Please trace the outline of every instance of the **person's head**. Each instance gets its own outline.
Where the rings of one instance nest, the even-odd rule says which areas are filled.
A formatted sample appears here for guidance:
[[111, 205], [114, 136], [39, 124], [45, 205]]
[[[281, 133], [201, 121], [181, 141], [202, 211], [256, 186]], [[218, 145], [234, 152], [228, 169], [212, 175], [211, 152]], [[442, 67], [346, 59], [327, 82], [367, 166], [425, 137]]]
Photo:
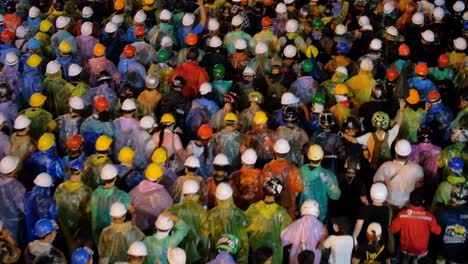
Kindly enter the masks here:
[[163, 147], [159, 147], [155, 149], [151, 157], [151, 161], [158, 164], [164, 165], [167, 160], [167, 152], [165, 148]]
[[371, 187], [370, 192], [370, 196], [373, 203], [373, 204], [378, 205], [383, 205], [387, 198], [388, 192], [387, 186], [382, 182], [375, 182]]
[[297, 259], [298, 257], [298, 264], [307, 264], [314, 263], [315, 261], [315, 255], [314, 251], [310, 250], [304, 250], [299, 253]]
[[8, 84], [3, 82], [1, 83], [0, 84], [0, 102], [5, 102], [10, 100], [11, 99], [11, 95], [12, 93], [10, 88]]
[[414, 109], [417, 108], [418, 105], [420, 101], [420, 96], [418, 91], [414, 88], [410, 88], [409, 90], [409, 94], [407, 98], [406, 97], [406, 101], [408, 105], [408, 106]]
[[349, 218], [341, 216], [342, 217], [336, 217], [331, 219], [332, 225], [333, 230], [339, 235], [348, 235], [352, 233], [352, 224]]
[[115, 223], [121, 223], [125, 221], [125, 217], [127, 213], [127, 209], [124, 204], [120, 203], [121, 202], [116, 202], [111, 205], [109, 212], [109, 214], [112, 218]]
[[175, 118], [172, 114], [168, 113], [166, 113], [161, 117], [160, 124], [162, 128], [169, 128], [173, 127], [176, 123], [176, 119]]
[[325, 98], [323, 94], [321, 93], [315, 93], [311, 100], [312, 102], [312, 109], [311, 109], [313, 113], [318, 114], [322, 113], [324, 110]]
[[186, 263], [186, 259], [187, 257], [185, 252], [182, 248], [176, 247], [174, 248], [169, 248], [167, 252], [167, 256], [168, 262], [170, 264], [184, 264]]
[[409, 141], [405, 139], [401, 139], [396, 143], [395, 148], [396, 157], [398, 160], [402, 160], [406, 161], [408, 157], [411, 153], [412, 149], [411, 145]]
[[287, 126], [293, 127], [297, 121], [299, 116], [299, 112], [297, 108], [293, 106], [284, 106], [282, 110], [282, 117]]
[[192, 155], [186, 159], [184, 164], [185, 168], [185, 173], [188, 174], [196, 174], [198, 170], [200, 167], [200, 162], [198, 158], [196, 156]]
[[323, 150], [321, 146], [317, 144], [315, 144], [310, 146], [308, 152], [307, 151], [307, 156], [310, 161], [310, 165], [311, 167], [315, 167], [320, 166], [321, 162], [321, 161], [323, 158], [324, 154]]
[[129, 263], [132, 264], [142, 264], [144, 261], [146, 256], [148, 255], [146, 245], [141, 241], [134, 241], [130, 246], [128, 250], [127, 251], [127, 258]]
[[214, 132], [210, 125], [208, 124], [203, 124], [198, 128], [197, 133], [198, 138], [202, 145], [207, 145], [210, 139]]
[[421, 126], [418, 130], [417, 135], [419, 144], [420, 143], [431, 143], [433, 138], [433, 130], [428, 126]]
[[306, 200], [301, 206], [300, 210], [301, 216], [305, 216], [310, 215], [314, 217], [318, 218], [320, 214], [320, 207], [317, 201], [315, 200]]
[[319, 125], [321, 129], [326, 131], [331, 129], [335, 124], [335, 119], [333, 113], [332, 113], [328, 111], [323, 111], [325, 112], [320, 113], [319, 118]]
[[225, 154], [221, 153], [216, 155], [213, 161], [213, 176], [215, 180], [216, 184], [225, 180], [229, 170], [230, 166], [230, 162], [228, 158]]
[[174, 223], [172, 219], [170, 218], [168, 214], [164, 213], [163, 213], [159, 215], [155, 223], [156, 231], [156, 237], [160, 239], [167, 237], [172, 229], [174, 225]]
[[359, 157], [356, 157], [351, 155], [346, 158], [344, 166], [345, 170], [345, 175], [348, 177], [355, 177], [360, 170], [360, 161]]
[[428, 95], [428, 99], [432, 107], [433, 106], [439, 104], [443, 103], [442, 102], [441, 98], [441, 94], [437, 91], [431, 91]]
[[22, 114], [16, 117], [14, 124], [14, 128], [15, 132], [19, 135], [24, 136], [28, 134], [30, 130], [30, 125], [32, 121], [27, 117], [24, 115]]
[[72, 182], [76, 182], [80, 181], [84, 171], [85, 165], [81, 160], [77, 159], [72, 161], [68, 164], [68, 168], [70, 173], [70, 179]]
[[237, 105], [237, 101], [238, 97], [237, 93], [234, 92], [230, 92], [223, 95], [223, 100], [224, 104], [223, 108], [229, 112], [235, 111]]
[[152, 162], [154, 163], [150, 163], [145, 170], [144, 175], [147, 180], [153, 182], [159, 182], [163, 176], [164, 174], [164, 170], [161, 164], [160, 163], [156, 163]]
[[111, 164], [106, 164], [102, 169], [100, 175], [101, 180], [104, 182], [104, 187], [108, 187], [109, 188], [114, 186], [116, 181], [116, 177], [118, 176], [118, 170], [116, 166]]
[[379, 112], [374, 113], [371, 120], [373, 127], [377, 130], [387, 130], [390, 123], [390, 119], [387, 113], [386, 113], [382, 111], [377, 111]]
[[344, 132], [345, 133], [351, 136], [356, 136], [360, 133], [361, 129], [361, 125], [358, 119], [352, 116], [349, 116], [345, 121], [344, 126], [343, 124]]
[[182, 188], [182, 195], [181, 200], [188, 200], [197, 202], [199, 199], [199, 190], [200, 188], [199, 183], [194, 180], [189, 180], [191, 179], [184, 181]]
[[71, 263], [74, 264], [92, 264], [93, 262], [93, 257], [94, 251], [87, 247], [81, 247], [73, 251], [71, 258]]
[[199, 57], [199, 53], [198, 48], [192, 47], [188, 49], [187, 54], [186, 56], [187, 60], [192, 61], [197, 61], [198, 57]]
[[280, 194], [283, 189], [283, 184], [279, 179], [275, 178], [269, 178], [263, 185], [263, 191], [265, 195], [265, 202], [269, 203], [273, 203], [275, 200], [275, 198], [278, 198]]
[[18, 157], [10, 155], [6, 155], [8, 156], [3, 157], [0, 162], [0, 174], [2, 178], [5, 178], [14, 177], [19, 164], [20, 160]]
[[380, 224], [376, 222], [373, 222], [369, 224], [367, 228], [366, 233], [369, 244], [373, 245], [375, 246], [381, 238], [382, 234], [382, 228]]
[[113, 139], [105, 135], [103, 135], [97, 138], [95, 145], [95, 148], [98, 154], [106, 155], [110, 153], [111, 149], [111, 145], [113, 141]]
[[290, 150], [290, 145], [288, 141], [285, 139], [281, 138], [277, 140], [274, 145], [274, 151], [276, 155], [277, 159], [286, 159]]
[[250, 148], [246, 150], [245, 150], [241, 157], [242, 164], [249, 167], [254, 167], [257, 160], [257, 155], [254, 149]]
[[224, 119], [224, 127], [226, 128], [230, 127], [231, 128], [236, 128], [238, 123], [238, 118], [236, 114], [234, 113], [227, 113]]
[[270, 247], [261, 247], [253, 251], [251, 255], [251, 263], [262, 264], [271, 264], [272, 262], [273, 251], [272, 250]]
[[172, 89], [177, 91], [181, 91], [182, 89], [185, 85], [185, 79], [181, 76], [177, 75], [179, 76], [175, 76], [172, 81], [171, 86]]
[[241, 246], [240, 241], [237, 236], [230, 234], [223, 234], [219, 239], [216, 244], [216, 249], [219, 251], [226, 251], [232, 255], [235, 256], [239, 250]]
[[51, 244], [55, 239], [57, 234], [58, 226], [54, 220], [43, 218], [36, 222], [36, 223], [34, 227], [34, 234], [38, 239], [39, 240]]
[[420, 188], [413, 190], [410, 194], [410, 204], [414, 206], [421, 207], [425, 206], [424, 190]]

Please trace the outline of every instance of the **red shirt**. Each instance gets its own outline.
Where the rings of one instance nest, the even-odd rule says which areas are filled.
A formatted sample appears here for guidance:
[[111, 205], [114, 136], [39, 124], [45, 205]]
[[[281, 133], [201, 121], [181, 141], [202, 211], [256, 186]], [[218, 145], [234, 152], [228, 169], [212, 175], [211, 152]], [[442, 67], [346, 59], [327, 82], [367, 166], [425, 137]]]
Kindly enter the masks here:
[[168, 79], [169, 85], [175, 76], [182, 76], [185, 80], [186, 83], [182, 91], [184, 96], [188, 96], [193, 99], [198, 95], [199, 88], [203, 82], [209, 82], [209, 76], [205, 69], [201, 67], [195, 62], [191, 61], [187, 61], [174, 69], [170, 74]]
[[412, 255], [420, 255], [426, 253], [431, 232], [437, 235], [441, 233], [441, 228], [432, 214], [426, 211], [422, 207], [410, 206], [408, 208], [402, 209], [393, 221], [390, 228], [392, 233], [401, 232], [400, 237], [401, 250]]

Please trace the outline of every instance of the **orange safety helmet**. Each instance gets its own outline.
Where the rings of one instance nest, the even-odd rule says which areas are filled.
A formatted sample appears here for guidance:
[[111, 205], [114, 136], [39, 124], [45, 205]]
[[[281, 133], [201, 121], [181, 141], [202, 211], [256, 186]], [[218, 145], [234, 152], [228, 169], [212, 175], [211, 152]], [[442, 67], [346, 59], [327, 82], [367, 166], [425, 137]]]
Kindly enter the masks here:
[[99, 43], [98, 43], [94, 46], [93, 53], [96, 56], [104, 56], [105, 54], [106, 48], [103, 44]]
[[190, 33], [186, 36], [185, 41], [185, 43], [189, 46], [195, 46], [198, 42], [198, 35], [194, 33]]
[[395, 68], [392, 68], [388, 69], [386, 73], [386, 77], [389, 81], [393, 81], [397, 79], [399, 77], [399, 73]]
[[273, 5], [274, 1], [272, 0], [264, 0], [263, 3], [264, 5], [269, 6]]
[[213, 130], [209, 124], [202, 124], [197, 131], [198, 136], [202, 139], [209, 139], [213, 134]]
[[415, 68], [416, 75], [417, 74], [421, 76], [425, 76], [428, 72], [428, 68], [426, 63], [418, 63]]
[[83, 141], [83, 137], [80, 135], [73, 135], [67, 140], [66, 144], [67, 148], [74, 150], [78, 148], [82, 145]]
[[445, 54], [441, 54], [438, 58], [438, 65], [440, 68], [444, 68], [448, 66], [450, 64], [450, 60], [449, 56]]
[[404, 44], [403, 44], [399, 46], [398, 50], [398, 54], [401, 56], [409, 56], [410, 54], [410, 49], [408, 45]]
[[124, 49], [123, 53], [126, 58], [131, 58], [135, 56], [136, 48], [132, 45], [129, 44], [124, 47]]
[[431, 91], [428, 95], [428, 100], [431, 102], [436, 102], [440, 100], [441, 96], [439, 92], [437, 91]]
[[95, 107], [97, 111], [102, 112], [108, 110], [109, 106], [109, 103], [105, 96], [96, 96], [94, 100], [94, 107]]
[[266, 16], [267, 17], [263, 17], [263, 19], [261, 21], [261, 26], [264, 27], [268, 27], [272, 25], [272, 19], [270, 17]]

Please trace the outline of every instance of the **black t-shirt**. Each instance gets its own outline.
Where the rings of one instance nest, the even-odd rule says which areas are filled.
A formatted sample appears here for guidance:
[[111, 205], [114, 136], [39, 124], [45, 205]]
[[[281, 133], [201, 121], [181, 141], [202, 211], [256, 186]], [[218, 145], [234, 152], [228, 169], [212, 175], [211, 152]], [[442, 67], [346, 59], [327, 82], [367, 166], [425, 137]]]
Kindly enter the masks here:
[[375, 247], [373, 245], [369, 245], [366, 243], [367, 244], [359, 245], [358, 247], [354, 252], [352, 257], [357, 258], [361, 261], [359, 262], [364, 264], [368, 263], [377, 264], [385, 263], [386, 259], [390, 258], [390, 255], [385, 245], [384, 245], [380, 243]]
[[387, 241], [387, 234], [389, 223], [389, 207], [385, 206], [379, 206], [371, 205], [365, 206], [360, 208], [357, 219], [360, 220], [361, 218], [364, 222], [360, 233], [358, 237], [358, 242], [361, 244], [367, 241], [366, 235], [366, 231], [369, 224], [373, 222], [376, 222], [380, 224], [382, 228], [382, 237], [381, 241]]

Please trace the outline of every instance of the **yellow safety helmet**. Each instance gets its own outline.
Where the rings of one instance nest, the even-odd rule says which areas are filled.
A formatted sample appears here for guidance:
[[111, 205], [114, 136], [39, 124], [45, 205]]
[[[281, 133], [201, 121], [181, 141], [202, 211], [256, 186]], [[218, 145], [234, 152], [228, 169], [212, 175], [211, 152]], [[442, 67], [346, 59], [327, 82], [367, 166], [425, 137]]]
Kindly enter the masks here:
[[37, 54], [33, 54], [27, 59], [26, 64], [30, 67], [35, 68], [39, 66], [43, 59], [38, 55]]
[[45, 133], [39, 138], [37, 146], [39, 150], [44, 151], [49, 150], [54, 144], [55, 146], [55, 138], [53, 134], [49, 133]]
[[58, 50], [63, 53], [70, 53], [72, 48], [70, 44], [66, 41], [61, 41], [58, 47]]
[[319, 52], [319, 50], [313, 45], [309, 45], [311, 46], [308, 46], [305, 52], [305, 53], [307, 57], [307, 58], [311, 58], [313, 56], [315, 58], [316, 58]]
[[97, 151], [105, 151], [109, 149], [111, 144], [112, 144], [113, 140], [113, 139], [105, 135], [101, 135], [96, 141], [95, 147]]
[[175, 123], [176, 121], [173, 115], [169, 113], [167, 113], [163, 115], [160, 121], [160, 123]]
[[129, 147], [125, 147], [121, 149], [118, 155], [118, 158], [119, 162], [129, 164], [131, 164], [135, 155], [135, 151]]
[[334, 94], [337, 95], [346, 95], [350, 92], [349, 91], [348, 87], [344, 84], [340, 84], [336, 85], [336, 86], [334, 90]]
[[49, 20], [45, 19], [46, 20], [43, 20], [40, 24], [39, 30], [44, 33], [46, 33], [50, 30], [53, 25]]
[[225, 116], [224, 121], [227, 122], [238, 122], [238, 118], [236, 114], [232, 113], [229, 113]]
[[315, 144], [310, 146], [308, 151], [307, 156], [311, 161], [318, 161], [323, 159], [324, 153], [322, 147], [319, 145]]
[[40, 93], [34, 93], [30, 98], [29, 103], [31, 107], [39, 107], [43, 105], [47, 98], [47, 97]]
[[253, 123], [256, 124], [266, 124], [268, 120], [268, 118], [265, 112], [261, 111], [257, 111], [259, 112], [256, 112], [253, 118]]
[[154, 151], [151, 158], [152, 162], [156, 163], [161, 164], [165, 162], [166, 162], [167, 158], [167, 152], [164, 147], [159, 147], [154, 150]]
[[157, 163], [152, 163], [148, 165], [145, 171], [145, 176], [148, 180], [153, 181], [155, 181], [159, 179], [164, 173], [164, 171], [161, 165]]

